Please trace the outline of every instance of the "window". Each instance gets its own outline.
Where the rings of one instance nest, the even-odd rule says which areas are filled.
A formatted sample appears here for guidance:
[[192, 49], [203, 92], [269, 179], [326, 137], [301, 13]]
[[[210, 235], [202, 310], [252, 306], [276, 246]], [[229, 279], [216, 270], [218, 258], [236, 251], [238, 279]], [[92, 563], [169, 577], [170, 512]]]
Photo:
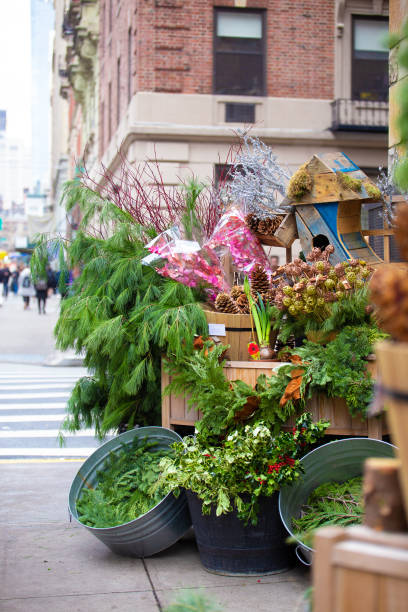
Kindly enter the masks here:
[[215, 9], [214, 54], [214, 93], [218, 94], [241, 95], [265, 95], [265, 56], [264, 11]]
[[388, 32], [388, 19], [353, 17], [352, 69], [352, 99], [357, 100], [377, 100], [386, 101], [388, 97], [388, 53], [384, 46], [383, 40]]
[[117, 60], [117, 102], [116, 117], [116, 121], [117, 125], [119, 125], [120, 119], [120, 109], [121, 111], [120, 104], [120, 85], [121, 87], [120, 80], [120, 65], [121, 63], [120, 56]]
[[231, 122], [255, 123], [255, 104], [231, 103], [225, 103], [225, 122]]
[[132, 37], [131, 28], [129, 28], [128, 31], [128, 86], [128, 102], [129, 104], [132, 96]]

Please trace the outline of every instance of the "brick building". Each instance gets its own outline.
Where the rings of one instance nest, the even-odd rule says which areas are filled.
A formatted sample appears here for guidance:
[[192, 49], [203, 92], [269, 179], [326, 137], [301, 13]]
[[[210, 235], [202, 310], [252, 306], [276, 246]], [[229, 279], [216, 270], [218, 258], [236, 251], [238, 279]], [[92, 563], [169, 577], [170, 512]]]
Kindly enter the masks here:
[[[294, 170], [314, 153], [342, 150], [369, 174], [376, 177], [378, 165], [387, 165], [388, 87], [388, 53], [382, 48], [381, 37], [388, 29], [388, 1], [381, 0], [54, 0], [59, 21], [55, 31], [62, 32], [66, 43], [65, 63], [55, 51], [56, 72], [63, 78], [60, 88], [68, 103], [68, 178], [72, 178], [76, 167], [84, 161], [90, 170], [101, 162], [114, 171], [120, 162], [119, 147], [132, 163], [158, 158], [166, 184], [178, 184], [180, 178], [193, 173], [203, 180], [210, 180], [220, 172], [237, 129], [252, 125], [252, 133], [271, 146], [282, 162]], [[52, 121], [58, 130], [58, 111]]]
[[118, 162], [118, 150], [121, 145], [131, 161], [139, 161], [157, 156], [161, 163], [166, 182], [174, 183], [190, 169], [202, 178], [212, 177], [217, 166], [226, 156], [236, 128], [253, 124], [252, 133], [271, 145], [279, 158], [294, 169], [315, 151], [343, 150], [363, 168], [375, 174], [376, 168], [387, 161], [387, 121], [388, 54], [381, 47], [381, 36], [388, 30], [388, 2], [376, 0], [187, 0], [100, 0], [99, 77], [99, 158], [113, 170]]

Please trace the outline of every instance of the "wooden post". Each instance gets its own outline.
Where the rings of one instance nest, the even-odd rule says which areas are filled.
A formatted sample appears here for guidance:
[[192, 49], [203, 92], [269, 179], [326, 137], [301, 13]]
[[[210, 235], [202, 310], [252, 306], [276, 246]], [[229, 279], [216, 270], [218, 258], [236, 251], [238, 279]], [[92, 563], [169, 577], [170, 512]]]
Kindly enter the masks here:
[[312, 568], [313, 585], [314, 589], [313, 600], [313, 612], [331, 612], [333, 608], [335, 589], [334, 578], [335, 572], [335, 568], [331, 562], [332, 554], [333, 549], [336, 543], [342, 540], [346, 537], [345, 531], [338, 527], [326, 527], [317, 531], [314, 539], [315, 551]]
[[370, 458], [365, 461], [364, 480], [364, 504], [365, 510], [364, 521], [364, 525], [378, 531], [401, 531], [399, 532], [407, 531], [407, 523], [405, 517], [402, 495], [399, 483], [399, 471], [402, 463], [399, 460], [391, 458]]

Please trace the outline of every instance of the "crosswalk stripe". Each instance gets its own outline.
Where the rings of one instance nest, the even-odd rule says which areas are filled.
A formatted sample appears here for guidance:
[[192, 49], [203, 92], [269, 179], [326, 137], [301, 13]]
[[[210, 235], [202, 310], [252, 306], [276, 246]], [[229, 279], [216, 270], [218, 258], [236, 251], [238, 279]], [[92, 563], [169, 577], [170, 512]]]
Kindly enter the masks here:
[[0, 395], [2, 395], [3, 391], [14, 391], [19, 389], [24, 390], [33, 390], [38, 391], [44, 389], [44, 390], [59, 389], [61, 390], [64, 389], [72, 390], [73, 386], [71, 383], [47, 383], [49, 384], [41, 383], [34, 383], [26, 384], [21, 383], [17, 384], [9, 385], [11, 384], [4, 385], [0, 384]]
[[[54, 430], [40, 429], [26, 430], [22, 429], [20, 430], [15, 430], [11, 431], [7, 430], [0, 430], [0, 438], [16, 438], [20, 439], [27, 438], [37, 438], [50, 437], [57, 438], [60, 431], [56, 429]], [[78, 437], [95, 437], [95, 433], [93, 429], [83, 429], [71, 434], [70, 432], [69, 437], [70, 439]], [[64, 432], [64, 437], [66, 434]]]
[[62, 409], [66, 408], [66, 402], [49, 403], [35, 402], [30, 403], [16, 403], [0, 406], [0, 414], [2, 410], [35, 410], [58, 409]]
[[[0, 423], [10, 423], [33, 422], [33, 414], [23, 415], [12, 415], [2, 416], [0, 413]], [[45, 415], [41, 414], [39, 415], [35, 415], [35, 422], [41, 422], [56, 421], [61, 422], [66, 416], [66, 414], [53, 414]]]
[[0, 396], [0, 400], [25, 399], [23, 398], [31, 399], [31, 398], [35, 399], [42, 398], [40, 399], [53, 398], [60, 398], [64, 397], [69, 398], [70, 394], [66, 392], [60, 392], [56, 391], [51, 393], [25, 393], [23, 392], [18, 394], [14, 393], [8, 394], [10, 393], [2, 394]]
[[70, 456], [81, 457], [85, 458], [92, 454], [96, 449], [95, 447], [77, 448], [66, 448], [68, 449], [60, 448], [18, 448], [0, 448], [0, 456], [4, 457], [7, 456], [45, 456], [43, 457], [52, 456], [61, 457]]

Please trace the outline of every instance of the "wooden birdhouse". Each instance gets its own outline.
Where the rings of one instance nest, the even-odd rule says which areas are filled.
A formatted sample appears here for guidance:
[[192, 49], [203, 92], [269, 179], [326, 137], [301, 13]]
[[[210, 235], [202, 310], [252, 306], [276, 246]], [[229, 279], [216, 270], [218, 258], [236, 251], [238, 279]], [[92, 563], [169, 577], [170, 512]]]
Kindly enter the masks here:
[[363, 238], [361, 224], [361, 204], [382, 201], [381, 192], [362, 170], [356, 166], [346, 154], [339, 152], [334, 153], [317, 154], [299, 168], [290, 181], [284, 203], [294, 205], [297, 229], [303, 252], [307, 253], [315, 246], [321, 248], [333, 244], [335, 251], [329, 260], [334, 264], [352, 258], [363, 259], [371, 264], [380, 264], [382, 261]]

